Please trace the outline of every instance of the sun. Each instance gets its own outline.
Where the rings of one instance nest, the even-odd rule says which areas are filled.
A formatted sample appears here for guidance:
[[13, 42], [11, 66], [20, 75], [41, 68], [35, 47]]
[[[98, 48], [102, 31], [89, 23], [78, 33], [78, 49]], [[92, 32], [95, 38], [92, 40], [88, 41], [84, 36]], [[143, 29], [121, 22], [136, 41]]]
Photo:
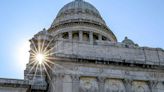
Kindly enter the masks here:
[[38, 63], [41, 64], [43, 63], [45, 59], [45, 55], [41, 53], [37, 53], [39, 54], [36, 54], [35, 58]]

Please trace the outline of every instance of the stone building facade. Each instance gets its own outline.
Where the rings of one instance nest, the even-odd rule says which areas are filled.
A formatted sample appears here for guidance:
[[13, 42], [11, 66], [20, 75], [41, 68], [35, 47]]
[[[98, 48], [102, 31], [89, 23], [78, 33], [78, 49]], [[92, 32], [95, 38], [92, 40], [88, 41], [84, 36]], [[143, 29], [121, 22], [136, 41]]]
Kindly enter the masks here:
[[[65, 5], [59, 12], [57, 16], [51, 26], [48, 30], [44, 29], [35, 35], [30, 41], [31, 42], [30, 59], [26, 69], [24, 73], [25, 77], [24, 80], [0, 79], [0, 92], [164, 92], [164, 50], [160, 48], [141, 47], [126, 37], [122, 42], [118, 42], [116, 37], [112, 31], [108, 27], [98, 11], [94, 6], [85, 1], [81, 0], [75, 0]], [[46, 59], [43, 64], [38, 64], [34, 59], [36, 53], [41, 53], [46, 54]]]

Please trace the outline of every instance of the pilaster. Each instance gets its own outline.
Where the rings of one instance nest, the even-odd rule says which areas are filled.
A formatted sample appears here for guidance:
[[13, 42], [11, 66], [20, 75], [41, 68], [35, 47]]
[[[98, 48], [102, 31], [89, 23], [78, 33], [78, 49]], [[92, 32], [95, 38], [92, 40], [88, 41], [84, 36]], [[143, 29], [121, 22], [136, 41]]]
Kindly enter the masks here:
[[130, 79], [124, 79], [123, 82], [125, 86], [126, 90], [126, 92], [132, 92], [132, 80]]
[[148, 84], [151, 91], [152, 92], [157, 92], [157, 87], [158, 81], [149, 81]]
[[93, 32], [90, 32], [89, 34], [89, 38], [90, 44], [93, 44]]
[[59, 39], [62, 40], [62, 33], [59, 34]]
[[78, 75], [71, 75], [72, 79], [72, 92], [79, 92], [80, 80], [80, 76]]
[[83, 40], [83, 31], [79, 31], [79, 41], [82, 42]]
[[103, 77], [98, 77], [98, 80], [99, 92], [105, 92], [104, 85], [105, 87], [105, 79], [107, 78]]
[[63, 92], [63, 82], [64, 74], [58, 73], [60, 74], [57, 74], [55, 75], [56, 81], [55, 80], [56, 85], [55, 83], [56, 88], [55, 86], [55, 92]]
[[69, 36], [69, 40], [72, 40], [72, 31], [68, 32]]

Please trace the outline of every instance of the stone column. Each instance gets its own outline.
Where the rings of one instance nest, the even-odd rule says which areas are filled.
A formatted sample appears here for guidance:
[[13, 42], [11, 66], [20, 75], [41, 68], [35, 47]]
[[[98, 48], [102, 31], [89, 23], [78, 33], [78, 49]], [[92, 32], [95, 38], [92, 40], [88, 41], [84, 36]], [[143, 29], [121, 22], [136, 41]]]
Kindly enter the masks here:
[[72, 40], [72, 31], [68, 32], [69, 34], [69, 40]]
[[93, 44], [93, 32], [90, 32], [89, 34], [89, 38], [90, 44]]
[[62, 40], [62, 33], [60, 33], [59, 36], [59, 40]]
[[82, 42], [83, 40], [83, 31], [79, 31], [79, 41]]
[[100, 33], [98, 36], [98, 40], [101, 41], [102, 41], [102, 35]]
[[98, 80], [99, 92], [105, 92], [105, 77], [98, 77]]
[[56, 88], [55, 86], [55, 92], [63, 92], [63, 82], [64, 74], [55, 74], [56, 82], [55, 80], [55, 84]]
[[48, 87], [50, 92], [55, 92], [56, 86], [57, 85], [56, 82], [56, 76], [57, 75], [53, 76], [52, 80], [49, 80], [49, 87]]
[[78, 75], [71, 75], [72, 79], [72, 92], [79, 92], [80, 82], [80, 76]]
[[157, 92], [157, 87], [158, 81], [149, 81], [148, 84], [151, 92]]
[[124, 79], [123, 82], [126, 89], [126, 92], [132, 92], [132, 80], [128, 79]]

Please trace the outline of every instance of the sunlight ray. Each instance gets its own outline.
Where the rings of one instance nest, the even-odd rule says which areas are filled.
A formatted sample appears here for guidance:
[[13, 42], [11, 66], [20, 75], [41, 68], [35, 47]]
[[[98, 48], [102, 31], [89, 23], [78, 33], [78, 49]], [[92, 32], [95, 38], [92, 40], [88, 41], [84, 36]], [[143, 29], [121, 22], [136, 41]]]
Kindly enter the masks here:
[[37, 62], [35, 62], [34, 65], [33, 65], [28, 73], [28, 74], [31, 73], [31, 72], [34, 68], [36, 66]]
[[51, 79], [51, 78], [47, 70], [47, 69], [43, 63], [43, 65], [44, 69], [49, 79], [50, 81]]
[[[30, 63], [33, 64], [33, 65], [30, 71], [30, 73], [32, 69], [33, 70], [35, 66], [36, 71], [35, 69], [34, 79], [36, 77], [36, 73], [40, 72], [39, 73], [39, 74], [42, 80], [42, 82], [44, 81], [43, 78], [43, 74], [44, 72], [50, 81], [51, 79], [51, 78], [48, 70], [52, 70], [50, 71], [55, 72], [55, 68], [54, 70], [51, 65], [53, 65], [53, 67], [57, 67], [63, 69], [67, 72], [74, 74], [79, 74], [79, 72], [74, 71], [63, 66], [59, 64], [55, 63], [56, 62], [54, 61], [59, 59], [54, 57], [53, 58], [54, 54], [64, 51], [65, 50], [61, 50], [58, 52], [59, 51], [54, 51], [55, 48], [58, 48], [59, 45], [63, 43], [58, 43], [58, 44], [50, 48], [49, 47], [52, 42], [55, 39], [51, 39], [47, 44], [45, 40], [42, 40], [44, 41], [38, 40], [37, 45], [37, 49], [35, 43], [34, 45], [34, 49], [30, 50], [32, 51], [31, 56], [31, 60], [34, 61]], [[41, 56], [38, 58], [37, 59], [38, 54], [44, 55], [41, 58]], [[70, 50], [73, 48], [68, 48], [66, 49]], [[41, 60], [42, 60], [42, 62], [37, 62]], [[33, 40], [32, 42], [34, 43]], [[55, 87], [53, 84], [52, 85]]]
[[30, 53], [36, 54], [38, 52], [32, 49], [31, 50], [32, 52]]
[[31, 40], [32, 44], [33, 45], [35, 50], [31, 49], [34, 51], [38, 52], [38, 50], [33, 40]]
[[41, 45], [41, 51], [43, 52], [45, 44], [45, 39], [44, 39]]
[[40, 40], [36, 40], [38, 41], [37, 45], [38, 49], [38, 53], [41, 53], [41, 44]]
[[47, 59], [44, 61], [48, 61], [43, 63], [48, 63], [46, 62], [53, 64], [55, 63], [51, 61]]
[[30, 53], [31, 55], [31, 57], [36, 57], [34, 56], [38, 53]]
[[32, 61], [27, 64], [29, 65], [31, 65], [37, 62], [33, 60]]
[[55, 47], [52, 47], [52, 48], [48, 50], [45, 52], [43, 53], [48, 54], [49, 54], [51, 50], [52, 52]]
[[53, 71], [53, 69], [49, 66], [50, 65], [46, 63], [48, 62], [44, 62], [44, 63], [47, 67]]
[[47, 49], [51, 43], [54, 39], [51, 39], [49, 43], [47, 45], [43, 50], [44, 53], [46, 53]]
[[38, 64], [37, 63], [35, 70], [35, 72], [33, 78], [32, 84], [34, 84], [35, 81], [33, 80], [35, 80], [38, 68]]
[[43, 77], [43, 73], [42, 64], [39, 64], [40, 67], [40, 71], [42, 83], [42, 85], [44, 80]]

